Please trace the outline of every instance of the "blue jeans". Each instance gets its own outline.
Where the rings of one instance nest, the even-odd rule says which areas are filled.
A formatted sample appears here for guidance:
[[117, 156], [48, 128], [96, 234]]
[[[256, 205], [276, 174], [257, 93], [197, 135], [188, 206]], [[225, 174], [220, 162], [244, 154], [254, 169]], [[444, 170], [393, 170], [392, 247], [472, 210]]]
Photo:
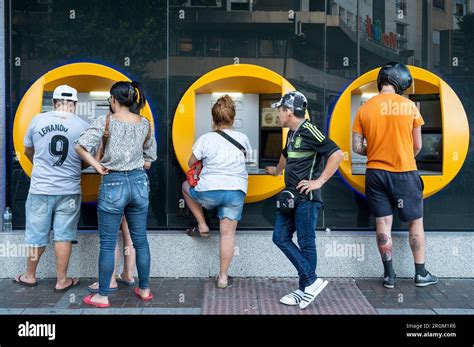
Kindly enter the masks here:
[[[304, 291], [304, 288], [312, 284], [316, 281], [317, 277], [315, 272], [317, 263], [316, 240], [315, 232], [319, 210], [321, 209], [322, 203], [300, 199], [296, 204], [293, 212], [289, 214], [277, 213], [273, 236], [273, 241], [288, 258], [298, 271], [299, 279], [299, 289]], [[296, 231], [299, 248], [292, 240], [295, 231]]]
[[149, 180], [144, 170], [138, 169], [133, 171], [112, 172], [102, 177], [98, 199], [98, 222], [100, 241], [99, 268], [99, 295], [107, 296], [110, 292], [110, 283], [114, 270], [115, 261], [114, 256], [118, 233], [123, 214], [126, 217], [134, 247], [136, 251], [136, 263], [139, 279], [139, 287], [145, 289], [149, 287], [150, 263], [150, 251], [147, 236], [147, 219], [149, 200]]

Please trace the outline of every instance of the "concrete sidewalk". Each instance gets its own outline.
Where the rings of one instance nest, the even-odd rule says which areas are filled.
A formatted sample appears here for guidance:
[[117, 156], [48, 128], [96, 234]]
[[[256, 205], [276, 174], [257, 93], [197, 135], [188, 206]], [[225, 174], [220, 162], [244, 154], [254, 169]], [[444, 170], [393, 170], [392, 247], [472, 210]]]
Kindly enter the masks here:
[[[168, 231], [148, 231], [151, 259], [150, 276], [158, 278], [184, 278], [195, 277], [204, 278], [216, 275], [219, 271], [219, 233], [213, 230], [210, 238], [191, 238], [182, 230], [170, 230]], [[318, 275], [325, 278], [374, 278], [382, 275], [383, 269], [373, 232], [351, 231], [324, 231], [318, 230], [316, 238], [318, 256], [317, 267]], [[235, 253], [229, 271], [233, 276], [245, 278], [260, 277], [266, 278], [270, 277], [281, 278], [297, 276], [297, 271], [283, 253], [272, 243], [272, 230], [237, 230]], [[439, 277], [460, 278], [474, 278], [474, 232], [426, 232], [428, 246], [426, 250], [427, 268]], [[68, 272], [72, 275], [85, 278], [97, 276], [97, 264], [99, 256], [99, 238], [96, 231], [78, 233], [78, 244], [74, 245], [69, 264]], [[0, 232], [0, 278], [13, 278], [25, 270], [24, 231], [7, 232]], [[407, 231], [392, 231], [394, 257], [393, 262], [396, 273], [400, 278], [414, 276], [413, 258], [409, 244]], [[37, 275], [44, 278], [52, 278], [56, 276], [56, 259], [54, 253], [54, 247], [48, 246], [39, 264]]]
[[88, 294], [86, 287], [96, 279], [83, 278], [78, 286], [65, 293], [53, 293], [55, 281], [51, 279], [42, 279], [38, 286], [31, 288], [17, 285], [10, 279], [0, 279], [0, 314], [111, 314], [177, 314], [181, 315], [214, 314], [248, 314], [252, 315], [309, 314], [333, 315], [338, 314], [359, 314], [363, 315], [384, 314], [474, 314], [474, 279], [443, 279], [436, 285], [423, 288], [415, 287], [412, 279], [398, 279], [396, 288], [390, 290], [382, 287], [380, 279], [349, 279], [345, 278], [329, 279], [329, 284], [313, 303], [305, 310], [280, 304], [279, 298], [297, 288], [297, 278], [235, 278], [233, 286], [225, 290], [217, 289], [213, 278], [152, 278], [150, 285], [155, 298], [149, 302], [143, 302], [136, 297], [131, 286], [119, 286], [119, 291], [110, 296], [111, 307], [106, 309], [92, 308], [82, 303], [82, 298]]

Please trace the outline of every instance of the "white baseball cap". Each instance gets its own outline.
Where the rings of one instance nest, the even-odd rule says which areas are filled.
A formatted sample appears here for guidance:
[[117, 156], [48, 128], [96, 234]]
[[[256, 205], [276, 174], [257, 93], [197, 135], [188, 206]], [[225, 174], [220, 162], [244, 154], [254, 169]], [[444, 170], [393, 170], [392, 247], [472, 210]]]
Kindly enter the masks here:
[[78, 101], [77, 94], [77, 90], [67, 85], [61, 85], [57, 87], [56, 87], [53, 93], [53, 99], [56, 100], [68, 100], [77, 102]]

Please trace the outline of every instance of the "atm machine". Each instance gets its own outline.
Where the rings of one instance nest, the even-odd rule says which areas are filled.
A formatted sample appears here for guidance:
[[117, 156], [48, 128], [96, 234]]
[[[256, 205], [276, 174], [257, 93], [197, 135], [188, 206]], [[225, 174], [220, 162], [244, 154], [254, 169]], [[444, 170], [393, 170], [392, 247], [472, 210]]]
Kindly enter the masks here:
[[259, 167], [264, 168], [268, 166], [277, 166], [282, 152], [282, 127], [278, 115], [278, 109], [272, 108], [271, 104], [279, 101], [282, 96], [278, 94], [260, 94], [260, 156]]
[[[352, 174], [357, 175], [365, 175], [367, 161], [367, 157], [354, 152], [351, 145], [351, 158]], [[361, 106], [372, 97], [376, 95], [375, 93], [365, 93], [363, 94], [355, 94], [351, 95], [351, 130], [355, 119], [355, 116], [359, 107]]]
[[[78, 101], [76, 107], [76, 114], [85, 121], [90, 124], [95, 120], [98, 116], [107, 114], [109, 111], [109, 104], [107, 100], [110, 95], [108, 91], [92, 91], [88, 93], [78, 93]], [[53, 92], [45, 91], [43, 94], [43, 101], [41, 113], [42, 112], [52, 111], [53, 109], [52, 103], [51, 103]]]
[[[108, 113], [109, 108], [107, 100], [111, 86], [118, 81], [131, 81], [128, 77], [116, 70], [107, 66], [95, 63], [82, 62], [63, 65], [49, 71], [34, 82], [23, 96], [15, 114], [13, 126], [13, 143], [15, 152], [24, 153], [24, 138], [28, 127], [33, 117], [40, 112], [52, 110], [52, 93], [57, 86], [67, 84], [77, 89], [78, 93], [78, 101], [76, 113], [90, 123], [99, 115]], [[82, 202], [96, 202], [100, 180], [100, 175], [96, 174], [91, 168], [84, 172], [91, 174], [82, 175]], [[29, 177], [32, 171], [32, 163], [24, 156], [19, 156], [19, 163]], [[150, 106], [147, 102], [141, 114], [153, 123], [153, 117]]]
[[434, 94], [412, 94], [408, 97], [413, 101], [414, 101], [420, 112], [423, 118], [425, 123], [422, 127], [422, 149], [416, 157], [418, 171], [423, 175], [442, 175], [443, 150], [442, 118], [440, 98], [439, 92]]
[[[468, 152], [470, 135], [468, 119], [464, 108], [459, 98], [451, 87], [438, 76], [427, 70], [413, 66], [409, 66], [413, 79], [413, 83], [403, 96], [414, 102], [423, 117], [425, 124], [421, 127], [422, 139], [422, 149], [416, 157], [417, 167], [424, 184], [423, 198], [427, 198], [442, 190], [454, 179], [462, 167]], [[353, 189], [361, 194], [365, 194], [365, 182], [366, 158], [355, 153], [351, 147], [352, 127], [357, 109], [366, 101], [377, 93], [377, 79], [379, 67], [366, 73], [354, 80], [340, 95], [332, 113], [329, 128], [330, 138], [337, 143], [342, 150], [350, 155], [339, 165], [339, 171], [344, 179]]]
[[180, 167], [185, 172], [189, 169], [188, 162], [193, 144], [199, 136], [212, 130], [212, 122], [211, 109], [216, 100], [226, 93], [234, 100], [236, 107], [235, 130], [246, 133], [254, 150], [247, 163], [248, 177], [248, 190], [244, 203], [249, 204], [264, 201], [274, 196], [284, 189], [285, 185], [283, 175], [278, 176], [268, 175], [264, 167], [277, 164], [289, 129], [281, 127], [278, 121], [278, 110], [271, 108], [271, 104], [278, 101], [284, 93], [296, 89], [285, 78], [273, 71], [260, 66], [249, 64], [233, 64], [220, 67], [208, 72], [193, 83], [182, 96], [173, 118], [172, 133], [173, 148]]
[[253, 151], [246, 159], [247, 170], [250, 175], [266, 175], [265, 167], [270, 165], [275, 166], [278, 162], [280, 157], [282, 146], [282, 128], [278, 119], [278, 110], [271, 108], [271, 104], [279, 100], [281, 96], [278, 94], [256, 94], [228, 92], [217, 92], [209, 94], [196, 94], [195, 123], [195, 139], [208, 132], [212, 131], [212, 121], [211, 110], [218, 98], [226, 94], [232, 98], [236, 107], [236, 114], [234, 122], [234, 129], [247, 135], [250, 141]]

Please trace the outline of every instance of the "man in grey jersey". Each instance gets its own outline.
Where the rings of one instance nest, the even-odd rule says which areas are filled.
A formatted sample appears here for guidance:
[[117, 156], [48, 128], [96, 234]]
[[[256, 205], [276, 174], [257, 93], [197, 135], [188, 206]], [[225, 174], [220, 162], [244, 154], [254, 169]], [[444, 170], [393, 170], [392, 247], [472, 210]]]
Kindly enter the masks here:
[[54, 292], [64, 292], [78, 284], [77, 278], [67, 278], [67, 270], [72, 248], [71, 241], [76, 240], [77, 225], [80, 217], [81, 195], [81, 160], [74, 148], [74, 142], [84, 130], [88, 128], [88, 124], [75, 114], [77, 99], [77, 90], [67, 85], [61, 85], [54, 90], [53, 101], [54, 111], [47, 112], [36, 115], [32, 120], [29, 126], [24, 140], [25, 154], [33, 164], [33, 168], [29, 192], [25, 207], [26, 219], [25, 242], [28, 246], [27, 267], [26, 272], [16, 277], [14, 281], [18, 284], [26, 286], [35, 286], [39, 283], [36, 278], [36, 270], [40, 259], [50, 239], [51, 223], [53, 228], [53, 237], [56, 259], [57, 281], [54, 288]]

